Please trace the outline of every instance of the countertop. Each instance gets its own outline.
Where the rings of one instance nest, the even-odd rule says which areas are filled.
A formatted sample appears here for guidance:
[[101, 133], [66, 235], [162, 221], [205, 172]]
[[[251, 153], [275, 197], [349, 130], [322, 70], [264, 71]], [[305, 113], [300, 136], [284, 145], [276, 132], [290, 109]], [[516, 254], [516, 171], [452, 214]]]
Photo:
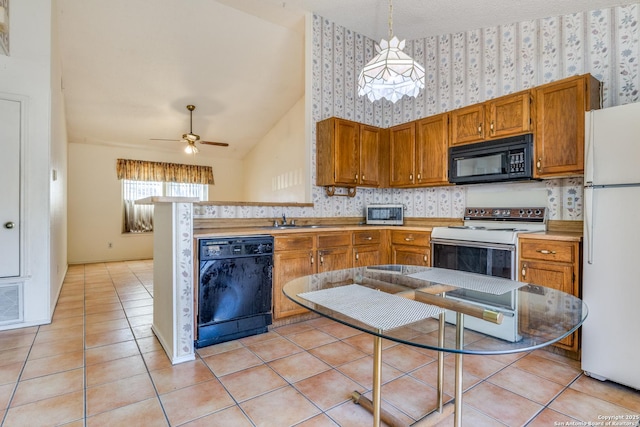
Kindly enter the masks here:
[[[348, 231], [391, 230], [395, 230], [407, 232], [431, 232], [434, 226], [428, 226], [402, 225], [402, 226], [354, 224], [340, 225], [335, 224], [331, 225], [323, 225], [316, 227], [303, 226], [291, 228], [281, 228], [270, 226], [246, 226], [215, 228], [203, 228], [194, 230], [194, 238], [203, 238], [227, 236], [273, 235], [274, 236], [286, 234], [309, 233], [324, 233]], [[533, 238], [546, 240], [567, 241], [582, 241], [582, 232], [572, 230], [568, 231], [564, 231], [555, 229], [539, 232], [526, 232], [518, 235], [525, 238]]]
[[519, 234], [519, 238], [532, 238], [544, 240], [569, 241], [576, 241], [581, 242], [583, 237], [582, 232], [564, 231], [542, 231], [544, 232], [539, 232], [523, 233]]
[[307, 233], [311, 232], [318, 233], [353, 231], [388, 230], [392, 230], [420, 232], [430, 232], [433, 227], [415, 226], [387, 226], [365, 225], [327, 225], [313, 228], [302, 226], [293, 228], [263, 227], [259, 226], [255, 227], [244, 227], [217, 229], [204, 229], [194, 230], [194, 238], [204, 238], [226, 236], [272, 235], [274, 236], [286, 234]]

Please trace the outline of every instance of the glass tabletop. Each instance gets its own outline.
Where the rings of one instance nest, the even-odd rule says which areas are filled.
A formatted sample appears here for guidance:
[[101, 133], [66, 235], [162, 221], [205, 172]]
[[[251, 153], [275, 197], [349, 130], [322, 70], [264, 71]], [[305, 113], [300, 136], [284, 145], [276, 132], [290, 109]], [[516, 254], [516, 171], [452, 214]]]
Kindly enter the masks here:
[[[306, 276], [288, 282], [283, 289], [284, 294], [294, 302], [316, 313], [373, 335], [414, 346], [441, 351], [470, 354], [503, 354], [537, 349], [561, 340], [578, 329], [588, 315], [587, 307], [581, 299], [561, 291], [537, 285], [477, 274], [437, 268], [400, 265], [381, 265], [333, 271]], [[461, 349], [456, 347], [456, 326], [459, 312], [463, 314], [464, 344]], [[439, 320], [441, 312], [446, 320], [444, 344], [439, 345]]]

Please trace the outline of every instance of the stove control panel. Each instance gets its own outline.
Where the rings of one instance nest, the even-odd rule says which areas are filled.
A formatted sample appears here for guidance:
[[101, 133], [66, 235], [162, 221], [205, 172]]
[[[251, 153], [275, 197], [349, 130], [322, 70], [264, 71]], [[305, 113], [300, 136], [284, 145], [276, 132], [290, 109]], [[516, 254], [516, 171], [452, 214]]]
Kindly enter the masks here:
[[493, 207], [467, 207], [465, 210], [464, 220], [477, 220], [514, 221], [537, 222], [544, 222], [546, 218], [546, 208], [542, 207], [527, 207], [515, 208]]

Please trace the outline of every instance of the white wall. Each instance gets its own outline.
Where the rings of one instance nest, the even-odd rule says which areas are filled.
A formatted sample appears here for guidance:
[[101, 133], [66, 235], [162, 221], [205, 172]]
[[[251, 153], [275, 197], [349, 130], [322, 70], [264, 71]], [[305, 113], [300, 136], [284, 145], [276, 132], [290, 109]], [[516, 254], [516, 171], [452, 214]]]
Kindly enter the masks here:
[[306, 163], [305, 124], [305, 99], [303, 95], [296, 103], [243, 159], [244, 179], [244, 196], [241, 201], [264, 202], [297, 202], [305, 200], [305, 183], [307, 167]]
[[[21, 326], [50, 322], [52, 303], [59, 286], [57, 282], [60, 276], [52, 277], [51, 260], [51, 251], [64, 247], [64, 237], [50, 232], [57, 227], [64, 227], [63, 187], [50, 192], [51, 136], [52, 117], [51, 110], [51, 20], [52, 2], [48, 0], [31, 0], [27, 1], [12, 1], [10, 9], [10, 56], [0, 55], [0, 92], [15, 94], [27, 97], [26, 108], [24, 144], [22, 148], [21, 182], [23, 199], [22, 203], [21, 224], [23, 230], [24, 242], [21, 277], [24, 281], [24, 322]], [[66, 266], [64, 253], [56, 256], [56, 263], [62, 263], [61, 269]], [[56, 215], [50, 220], [52, 210]], [[55, 119], [57, 123], [60, 116], [56, 114]], [[60, 154], [56, 145], [56, 157]]]
[[[51, 243], [50, 258], [51, 296], [50, 303], [52, 314], [67, 270], [67, 154], [67, 141], [64, 96], [62, 92], [62, 80], [60, 58], [58, 44], [58, 16], [54, 13], [52, 17], [52, 50], [51, 73], [51, 103], [50, 170], [49, 178], [50, 184], [50, 214], [49, 221], [51, 233]], [[53, 0], [52, 10], [59, 10], [56, 6], [57, 0]]]
[[116, 175], [116, 159], [121, 158], [212, 166], [216, 185], [210, 186], [209, 197], [214, 200], [236, 200], [241, 192], [242, 166], [239, 161], [224, 159], [213, 159], [202, 154], [203, 149], [197, 156], [189, 156], [182, 153], [162, 152], [111, 146], [70, 143], [68, 147], [69, 156], [68, 163], [69, 174], [68, 187], [68, 260], [69, 264], [153, 258], [153, 233], [129, 234], [122, 234], [123, 209], [122, 204], [122, 186]]

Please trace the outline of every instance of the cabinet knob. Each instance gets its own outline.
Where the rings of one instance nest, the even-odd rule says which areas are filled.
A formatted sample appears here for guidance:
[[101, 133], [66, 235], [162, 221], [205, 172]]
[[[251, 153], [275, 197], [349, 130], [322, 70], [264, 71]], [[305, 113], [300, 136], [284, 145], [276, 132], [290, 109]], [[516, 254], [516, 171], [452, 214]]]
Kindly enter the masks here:
[[540, 156], [537, 161], [536, 166], [539, 172], [541, 169], [541, 163], [542, 159]]
[[354, 182], [357, 182], [358, 180], [358, 174], [356, 173], [354, 178]]
[[313, 266], [314, 262], [314, 258], [313, 253], [310, 253], [310, 262]]
[[480, 135], [481, 137], [482, 133], [482, 124], [479, 124], [477, 129], [478, 133], [478, 135]]
[[412, 236], [406, 236], [404, 240], [408, 242], [413, 241], [414, 241], [414, 237]]
[[538, 250], [536, 251], [542, 254], [556, 254], [556, 251], [550, 250], [552, 251], [548, 250], [544, 250], [545, 249], [541, 250]]
[[423, 260], [426, 265], [428, 262], [428, 255], [425, 254], [423, 257]]
[[526, 274], [526, 272], [527, 264], [523, 264], [522, 271], [521, 269], [521, 274], [522, 278], [525, 278]]
[[359, 259], [359, 254], [356, 250], [355, 256], [355, 260], [358, 261]]
[[361, 175], [361, 180], [364, 181], [365, 179], [365, 175]]
[[413, 181], [413, 174], [410, 174], [409, 176], [409, 180], [412, 181]]
[[420, 172], [417, 176], [418, 181], [421, 181], [421, 175]]
[[6, 222], [4, 225], [5, 228], [8, 229], [13, 229], [15, 227], [15, 223], [10, 221], [11, 222]]
[[364, 237], [364, 240], [370, 241], [372, 240], [372, 236], [366, 236], [368, 237]]
[[491, 121], [490, 124], [490, 130], [491, 134], [494, 134], [495, 130], [494, 129], [494, 121]]

